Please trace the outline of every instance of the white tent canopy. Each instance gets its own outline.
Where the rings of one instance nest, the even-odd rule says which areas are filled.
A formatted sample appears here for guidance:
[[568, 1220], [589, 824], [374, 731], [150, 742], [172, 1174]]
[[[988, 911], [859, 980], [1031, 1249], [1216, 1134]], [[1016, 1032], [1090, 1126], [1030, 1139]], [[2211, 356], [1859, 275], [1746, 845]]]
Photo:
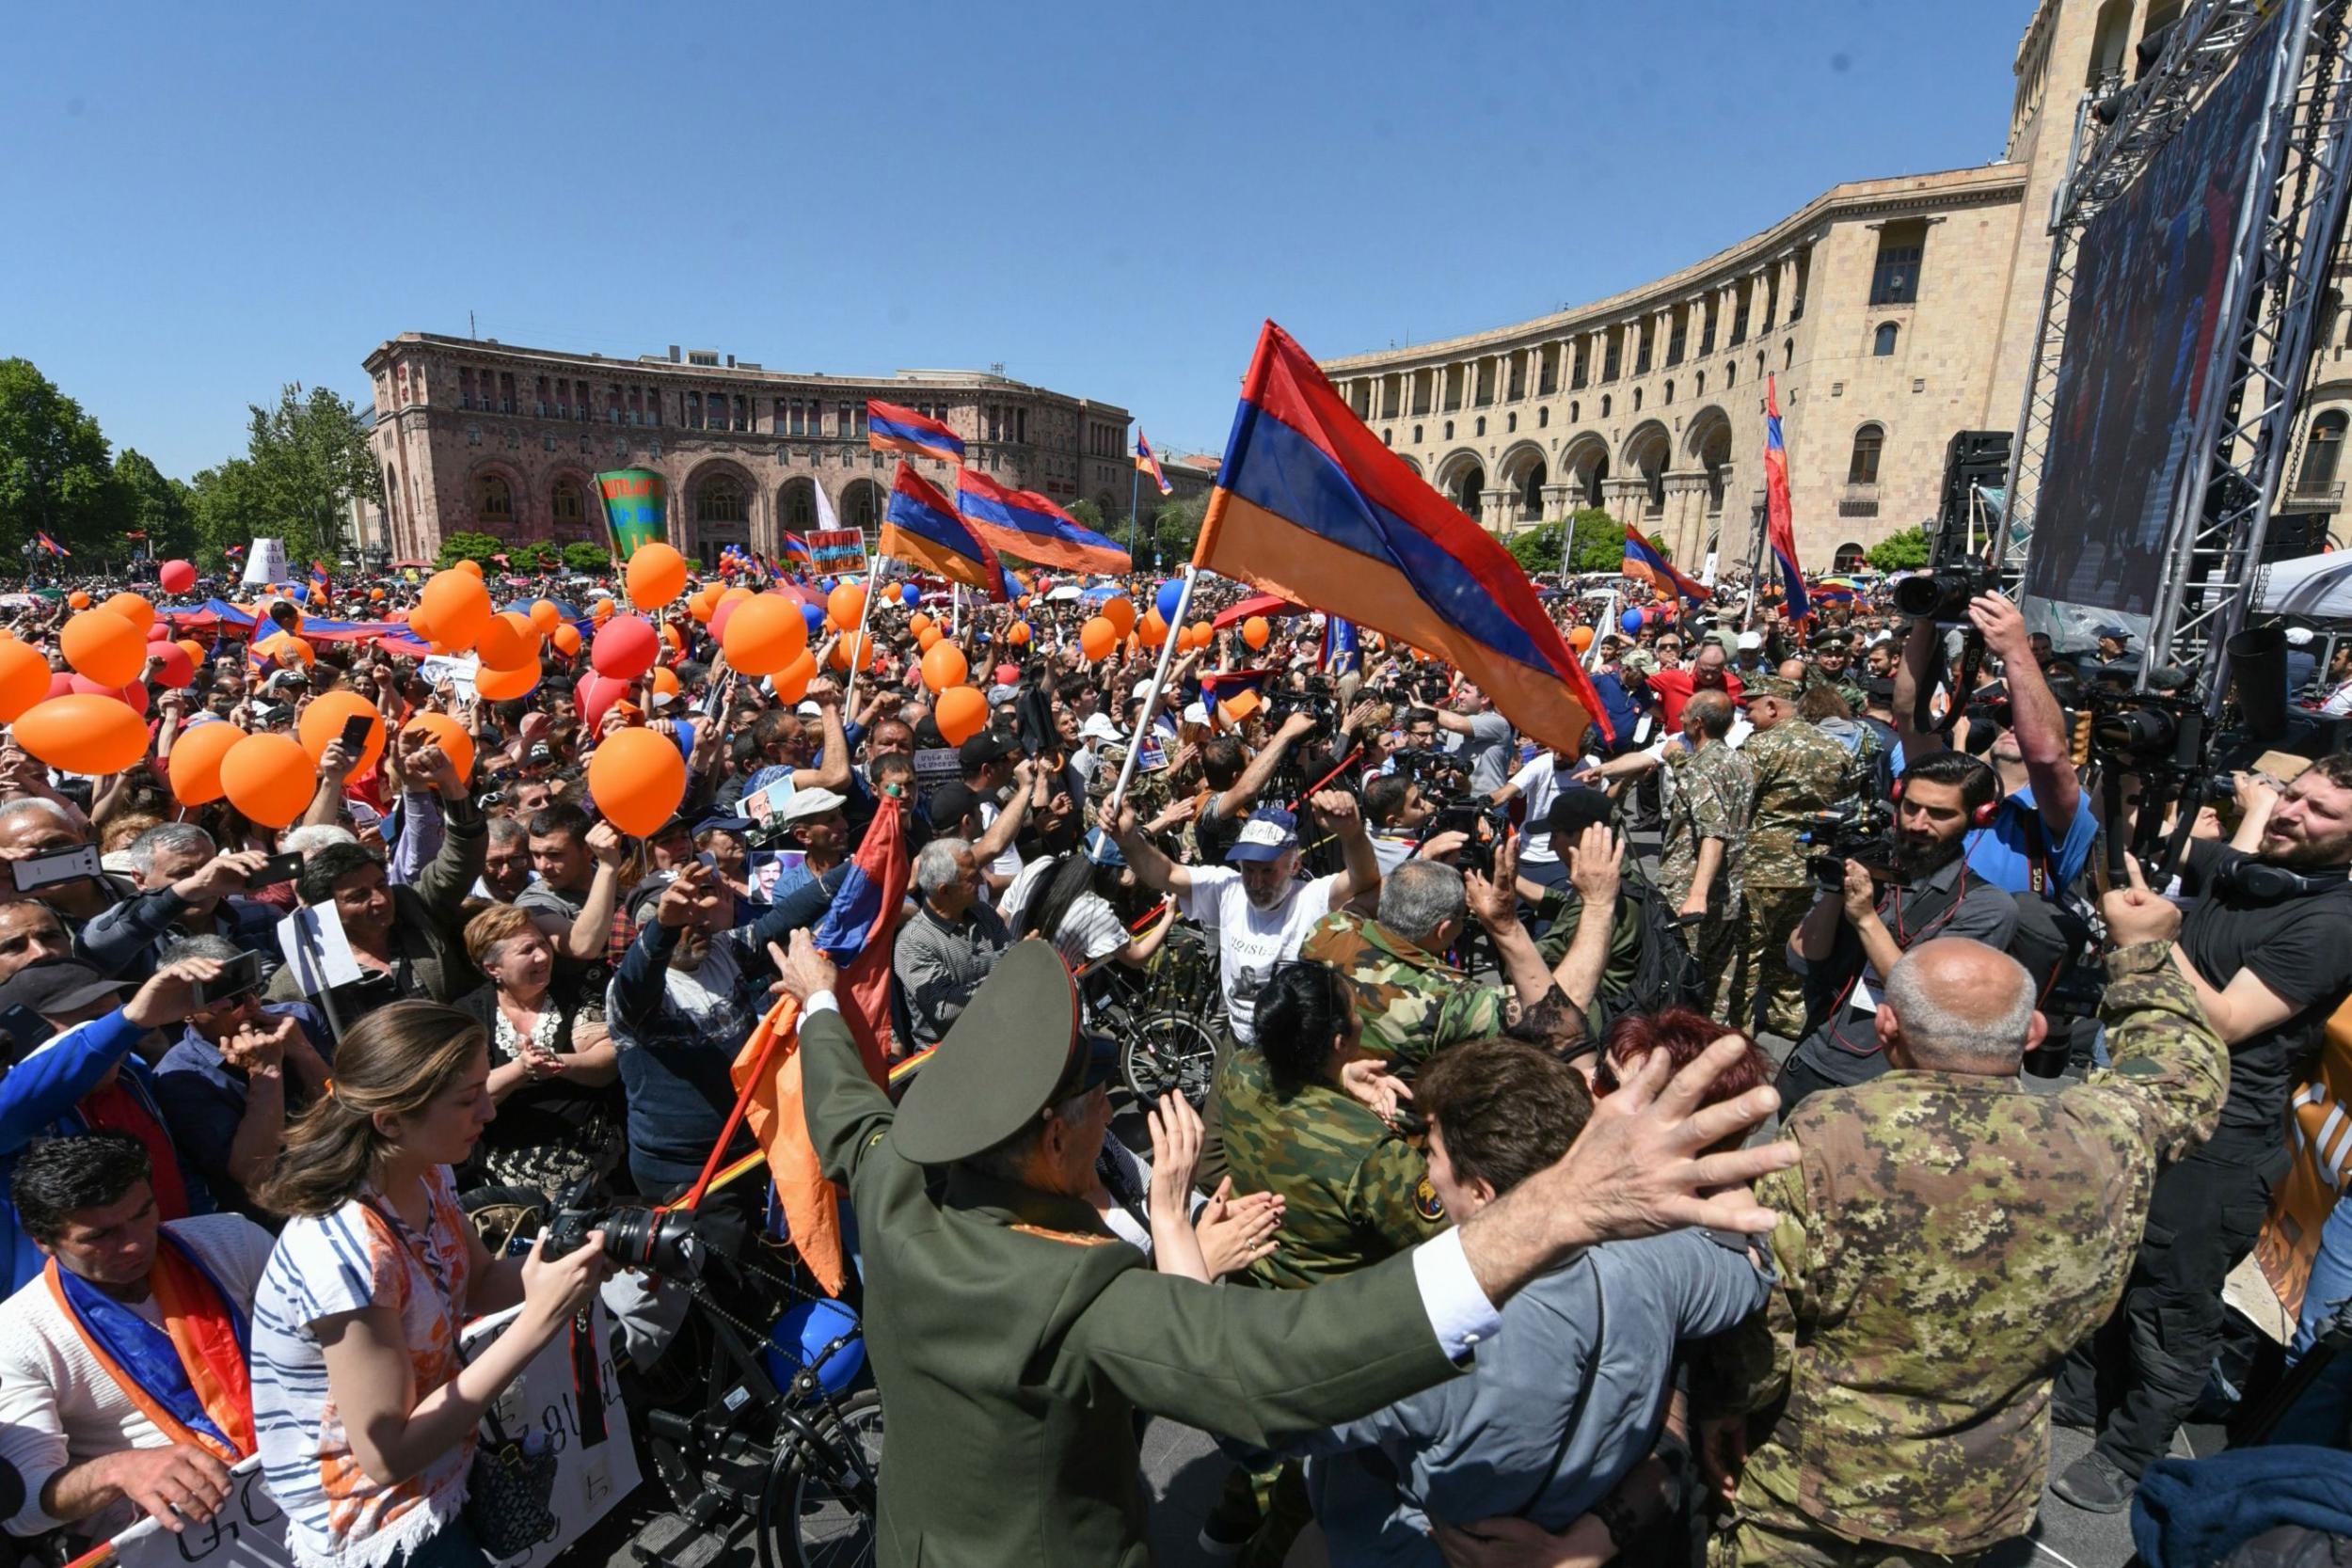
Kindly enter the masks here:
[[2277, 562], [2264, 571], [2257, 609], [2264, 614], [2293, 615], [2313, 620], [2352, 619], [2352, 551], [2338, 551]]

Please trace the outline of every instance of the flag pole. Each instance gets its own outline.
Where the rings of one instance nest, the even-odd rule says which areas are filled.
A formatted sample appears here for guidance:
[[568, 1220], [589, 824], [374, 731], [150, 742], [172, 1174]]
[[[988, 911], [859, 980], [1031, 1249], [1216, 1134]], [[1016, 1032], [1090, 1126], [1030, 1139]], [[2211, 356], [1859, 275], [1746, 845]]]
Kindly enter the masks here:
[[1135, 772], [1160, 698], [1171, 667], [1177, 641], [1175, 628], [1183, 625], [1196, 578], [1197, 567], [1188, 562], [1184, 567], [1179, 599], [1168, 635], [1162, 642], [1156, 669], [1118, 780], [1097, 820], [1107, 831], [1115, 829], [1117, 815]]
[[1131, 459], [1131, 492], [1129, 542], [1130, 570], [1131, 576], [1136, 570], [1135, 558], [1138, 517], [1140, 464]]
[[877, 588], [880, 569], [884, 558], [878, 554], [870, 558], [867, 584], [861, 610], [861, 616], [853, 646], [856, 657], [852, 658], [843, 703], [844, 720], [853, 714], [857, 676], [867, 657], [868, 645], [866, 633]]

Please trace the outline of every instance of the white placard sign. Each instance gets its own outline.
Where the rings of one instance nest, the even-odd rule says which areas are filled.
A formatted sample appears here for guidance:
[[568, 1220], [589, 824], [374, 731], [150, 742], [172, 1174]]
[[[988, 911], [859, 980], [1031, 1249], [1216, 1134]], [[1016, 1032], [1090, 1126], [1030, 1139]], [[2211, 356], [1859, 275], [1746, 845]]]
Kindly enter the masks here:
[[1719, 565], [1719, 551], [1710, 550], [1706, 555], [1698, 580], [1704, 585], [1713, 587], [1716, 583]]
[[420, 674], [437, 690], [444, 682], [453, 686], [458, 696], [469, 701], [475, 700], [474, 680], [480, 662], [475, 655], [432, 655], [420, 661]]
[[[637, 1485], [640, 1478], [626, 1410], [620, 1403], [616, 1371], [607, 1352], [607, 1319], [599, 1303], [591, 1319], [607, 1416], [607, 1437], [593, 1448], [582, 1448], [568, 1333], [560, 1335], [532, 1360], [501, 1398], [495, 1412], [512, 1438], [535, 1431], [558, 1458], [548, 1506], [560, 1523], [554, 1538], [503, 1561], [505, 1568], [545, 1568]], [[232, 1496], [213, 1518], [172, 1535], [146, 1518], [112, 1539], [108, 1548], [119, 1568], [292, 1568], [284, 1542], [283, 1512], [267, 1491], [257, 1456], [234, 1468]], [[516, 1307], [469, 1326], [461, 1338], [469, 1361], [520, 1311]]]
[[337, 908], [331, 900], [315, 906], [302, 906], [278, 921], [276, 929], [279, 950], [295, 974], [303, 994], [311, 997], [338, 986], [358, 982], [366, 977], [350, 948]]
[[276, 583], [288, 580], [287, 558], [282, 541], [272, 538], [256, 538], [251, 541], [241, 580], [244, 584], [254, 585]]

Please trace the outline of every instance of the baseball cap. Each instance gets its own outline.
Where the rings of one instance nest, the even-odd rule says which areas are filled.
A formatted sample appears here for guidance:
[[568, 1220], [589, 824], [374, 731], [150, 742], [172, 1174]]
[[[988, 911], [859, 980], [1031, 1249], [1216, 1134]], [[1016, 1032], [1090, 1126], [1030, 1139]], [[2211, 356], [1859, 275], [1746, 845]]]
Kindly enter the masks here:
[[2131, 634], [2128, 628], [2115, 624], [2106, 624], [2095, 628], [2094, 635], [2100, 638], [2121, 641], [2130, 641]]
[[1019, 750], [1013, 739], [998, 732], [985, 730], [962, 742], [958, 748], [960, 768], [968, 772], [1014, 753]]
[[930, 794], [926, 804], [926, 813], [933, 828], [946, 832], [977, 811], [978, 798], [969, 787], [960, 783], [950, 783], [941, 786]]
[[1737, 640], [1738, 648], [1742, 651], [1752, 651], [1760, 650], [1764, 644], [1762, 633], [1753, 630], [1747, 630], [1740, 633]]
[[1147, 677], [1136, 682], [1129, 693], [1129, 701], [1138, 701], [1150, 695], [1152, 688], [1152, 681]]
[[1276, 807], [1262, 807], [1252, 812], [1226, 857], [1227, 862], [1271, 862], [1297, 847], [1295, 817], [1290, 811]]
[[846, 796], [822, 786], [796, 790], [771, 816], [771, 821], [786, 823], [823, 816], [846, 805]]
[[2288, 628], [2284, 634], [2285, 641], [2291, 645], [2300, 647], [2310, 645], [2314, 640], [2314, 633], [2308, 627], [2297, 626]]
[[44, 1017], [78, 1010], [98, 1002], [117, 1000], [131, 986], [129, 981], [109, 979], [88, 965], [72, 961], [39, 962], [23, 969], [0, 986], [0, 1011], [18, 1005]]
[[986, 693], [986, 702], [989, 706], [993, 707], [1016, 702], [1019, 697], [1019, 687], [1010, 684], [999, 683], [989, 688]]
[[1123, 738], [1121, 729], [1105, 714], [1098, 712], [1089, 716], [1082, 725], [1080, 735], [1083, 739], [1102, 741], [1118, 741]]

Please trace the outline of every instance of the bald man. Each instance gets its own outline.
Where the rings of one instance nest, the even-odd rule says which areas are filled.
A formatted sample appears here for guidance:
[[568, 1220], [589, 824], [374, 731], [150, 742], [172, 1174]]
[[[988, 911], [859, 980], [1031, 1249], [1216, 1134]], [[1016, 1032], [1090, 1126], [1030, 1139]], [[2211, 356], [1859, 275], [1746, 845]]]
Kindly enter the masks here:
[[1692, 1381], [1709, 1482], [1735, 1507], [1736, 1533], [1718, 1537], [1713, 1565], [1965, 1560], [2031, 1528], [2046, 1477], [2050, 1384], [2068, 1350], [2107, 1316], [2133, 1263], [2157, 1167], [2209, 1136], [2228, 1084], [2225, 1050], [2169, 955], [2180, 911], [2137, 884], [2108, 895], [2104, 909], [2113, 942], [2104, 1013], [2114, 1066], [2057, 1095], [2026, 1094], [2018, 1082], [2021, 1058], [2045, 1033], [2026, 971], [2000, 951], [1967, 939], [1931, 940], [1892, 965], [1875, 1023], [1891, 1069], [1878, 1079], [1813, 1094], [1783, 1127], [1802, 1160], [1756, 1184], [1756, 1196], [1783, 1216], [1771, 1240], [1780, 1278], [1764, 1312], [1710, 1344]]

